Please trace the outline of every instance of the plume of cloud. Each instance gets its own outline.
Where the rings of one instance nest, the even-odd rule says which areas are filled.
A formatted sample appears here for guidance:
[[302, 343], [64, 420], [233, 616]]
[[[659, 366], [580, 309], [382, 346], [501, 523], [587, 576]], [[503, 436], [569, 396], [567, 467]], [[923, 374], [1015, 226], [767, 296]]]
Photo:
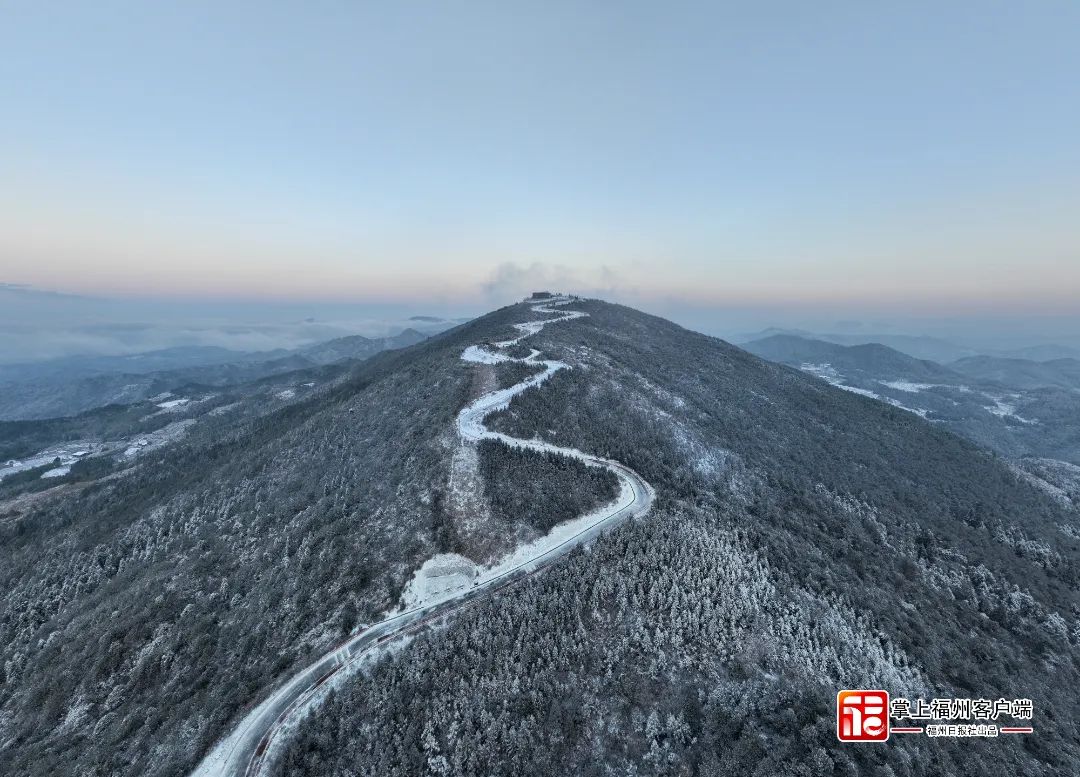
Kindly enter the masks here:
[[538, 261], [526, 264], [515, 262], [503, 262], [496, 267], [487, 281], [483, 282], [481, 287], [485, 297], [500, 304], [522, 298], [536, 291], [554, 291], [609, 298], [626, 296], [628, 291], [620, 282], [617, 274], [608, 266], [593, 268], [575, 268], [564, 265]]

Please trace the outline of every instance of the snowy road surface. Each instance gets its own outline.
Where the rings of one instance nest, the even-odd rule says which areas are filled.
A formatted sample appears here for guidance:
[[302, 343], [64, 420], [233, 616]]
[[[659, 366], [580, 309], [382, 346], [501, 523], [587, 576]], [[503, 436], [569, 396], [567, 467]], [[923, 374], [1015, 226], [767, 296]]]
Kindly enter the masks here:
[[611, 470], [619, 480], [621, 490], [614, 501], [592, 512], [554, 527], [547, 535], [518, 548], [488, 568], [483, 568], [471, 587], [452, 590], [362, 629], [289, 679], [264, 700], [254, 707], [228, 736], [219, 741], [193, 773], [192, 777], [256, 777], [280, 751], [291, 730], [325, 697], [328, 688], [341, 681], [398, 638], [407, 637], [432, 621], [441, 619], [535, 573], [602, 532], [632, 516], [647, 513], [655, 496], [652, 487], [623, 463], [537, 440], [518, 439], [487, 429], [483, 420], [492, 413], [507, 406], [514, 396], [539, 385], [569, 364], [540, 360], [535, 349], [528, 357], [515, 359], [501, 352], [551, 324], [583, 317], [587, 313], [555, 309], [572, 300], [558, 297], [531, 310], [559, 317], [516, 324], [520, 337], [494, 344], [494, 349], [471, 345], [461, 356], [465, 361], [492, 364], [511, 360], [544, 366], [544, 371], [511, 387], [487, 393], [461, 410], [457, 419], [458, 432], [466, 440], [493, 439], [515, 447], [573, 457], [586, 464]]

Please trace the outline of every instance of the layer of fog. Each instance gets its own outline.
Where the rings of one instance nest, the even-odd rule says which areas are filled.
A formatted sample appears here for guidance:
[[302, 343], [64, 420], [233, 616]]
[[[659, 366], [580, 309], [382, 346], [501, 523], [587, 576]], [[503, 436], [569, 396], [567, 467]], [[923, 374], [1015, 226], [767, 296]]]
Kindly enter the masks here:
[[465, 308], [433, 305], [377, 304], [277, 303], [112, 299], [64, 294], [0, 283], [0, 364], [32, 362], [77, 355], [116, 356], [184, 346], [212, 346], [247, 352], [296, 348], [348, 335], [375, 337], [394, 335], [408, 328], [430, 333], [470, 314]]

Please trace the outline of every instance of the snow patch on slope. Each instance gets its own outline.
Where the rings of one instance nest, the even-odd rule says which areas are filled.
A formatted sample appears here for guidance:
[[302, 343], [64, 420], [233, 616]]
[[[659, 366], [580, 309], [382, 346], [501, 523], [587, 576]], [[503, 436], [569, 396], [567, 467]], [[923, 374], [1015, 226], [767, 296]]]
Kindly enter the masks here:
[[1001, 396], [996, 396], [985, 394], [983, 395], [995, 404], [984, 408], [991, 414], [1001, 418], [1009, 417], [1024, 424], [1037, 424], [1038, 421], [1021, 417], [1016, 412], [1016, 407], [1015, 400], [1019, 399], [1021, 395], [1017, 394], [1009, 394]]
[[[727, 468], [734, 456], [732, 452], [722, 448], [711, 446], [704, 442], [696, 432], [662, 406], [662, 404], [679, 410], [686, 408], [686, 401], [681, 397], [653, 383], [641, 375], [636, 377], [642, 388], [642, 393], [635, 392], [627, 397], [629, 404], [644, 415], [651, 418], [659, 417], [671, 431], [673, 439], [681, 450], [685, 453], [690, 464], [698, 473], [706, 477], [714, 477]], [[626, 387], [611, 383], [613, 390], [626, 394]], [[592, 386], [590, 392], [597, 387]]]
[[157, 407], [166, 410], [174, 409], [182, 406], [190, 402], [190, 398], [179, 398], [177, 399], [169, 400], [157, 403]]
[[[896, 399], [884, 396], [870, 390], [845, 384], [844, 379], [829, 363], [820, 364], [802, 363], [800, 369], [816, 376], [836, 387], [849, 392], [881, 401], [926, 419], [929, 411], [925, 409], [908, 407]], [[933, 387], [937, 384], [924, 384], [898, 380], [896, 381], [877, 381], [882, 385], [897, 390], [913, 393]]]
[[876, 399], [881, 399], [880, 395], [869, 390], [847, 385], [843, 383], [843, 377], [828, 363], [819, 364], [803, 363], [800, 367], [801, 370], [814, 375], [826, 381], [831, 385], [849, 392]]
[[156, 450], [184, 436], [189, 428], [196, 423], [195, 419], [187, 419], [171, 423], [164, 427], [149, 433], [131, 442], [130, 446], [124, 451], [123, 458], [129, 459], [146, 452]]
[[922, 418], [927, 418], [928, 410], [920, 408], [912, 408], [905, 405], [895, 399], [888, 397], [882, 397], [883, 400], [889, 404], [895, 407], [915, 414]]
[[503, 354], [488, 350], [481, 346], [477, 345], [471, 345], [463, 352], [461, 358], [468, 362], [486, 364], [497, 364], [503, 362], [509, 361], [509, 357]]
[[894, 380], [892, 381], [878, 381], [883, 385], [889, 388], [909, 393], [918, 393], [924, 390], [935, 387], [940, 384], [917, 383], [904, 380]]
[[93, 449], [94, 443], [86, 440], [70, 442], [48, 448], [24, 459], [10, 459], [0, 463], [0, 480], [9, 475], [43, 466], [59, 460], [58, 466], [44, 473], [42, 477], [59, 477], [68, 473], [57, 471], [64, 468], [68, 468], [82, 457], [88, 455]]
[[479, 574], [476, 564], [469, 559], [456, 553], [442, 553], [428, 559], [415, 573], [402, 594], [402, 604], [406, 610], [421, 606], [443, 595], [458, 592], [471, 586]]
[[448, 483], [447, 506], [455, 527], [466, 547], [473, 548], [482, 546], [491, 542], [490, 507], [484, 496], [484, 488], [479, 469], [479, 454], [476, 446], [454, 435], [453, 440], [445, 443], [448, 449], [452, 450]]

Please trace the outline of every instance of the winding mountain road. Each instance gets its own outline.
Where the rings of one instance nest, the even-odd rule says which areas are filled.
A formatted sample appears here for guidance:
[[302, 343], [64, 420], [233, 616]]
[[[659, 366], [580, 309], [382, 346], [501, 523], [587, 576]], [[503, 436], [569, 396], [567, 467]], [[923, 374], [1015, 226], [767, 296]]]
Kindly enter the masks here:
[[457, 425], [461, 437], [469, 441], [492, 439], [514, 447], [569, 456], [589, 465], [608, 469], [618, 477], [621, 492], [613, 502], [593, 512], [555, 527], [543, 538], [511, 553], [493, 566], [484, 569], [472, 587], [456, 590], [363, 628], [292, 677], [251, 710], [228, 736], [220, 741], [193, 772], [192, 777], [257, 777], [277, 754], [291, 731], [322, 700], [332, 678], [343, 676], [388, 643], [422, 629], [428, 623], [446, 617], [536, 573], [606, 529], [649, 510], [654, 498], [652, 486], [622, 463], [538, 440], [519, 439], [488, 429], [483, 421], [492, 413], [506, 407], [514, 396], [543, 383], [561, 369], [570, 369], [564, 362], [540, 360], [535, 350], [526, 358], [509, 357], [504, 351], [549, 325], [587, 316], [585, 312], [557, 310], [573, 300], [561, 296], [531, 307], [534, 312], [558, 316], [514, 325], [521, 335], [488, 347], [473, 345], [461, 355], [465, 361], [493, 364], [512, 360], [545, 367], [543, 371], [513, 386], [485, 394], [458, 412]]

